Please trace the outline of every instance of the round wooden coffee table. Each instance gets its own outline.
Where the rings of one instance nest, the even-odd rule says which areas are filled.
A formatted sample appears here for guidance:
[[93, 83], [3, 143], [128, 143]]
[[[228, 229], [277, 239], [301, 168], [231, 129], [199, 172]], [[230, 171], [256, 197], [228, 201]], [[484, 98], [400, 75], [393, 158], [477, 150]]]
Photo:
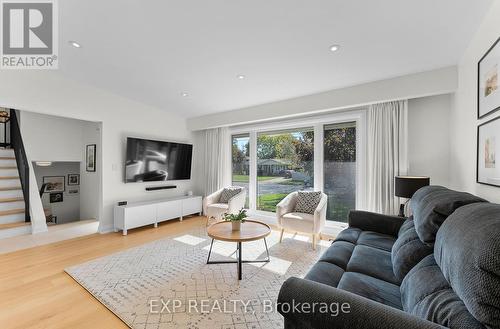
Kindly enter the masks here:
[[[212, 238], [211, 244], [207, 260], [207, 264], [220, 264], [237, 263], [238, 279], [242, 280], [242, 263], [251, 263], [268, 262], [270, 261], [266, 238], [271, 232], [270, 228], [267, 224], [253, 220], [246, 220], [241, 226], [240, 231], [233, 231], [231, 222], [218, 222], [208, 227], [207, 232], [208, 236]], [[228, 242], [233, 242], [237, 243], [237, 260], [219, 261], [210, 261], [211, 252], [214, 240], [218, 240]], [[266, 249], [267, 258], [263, 260], [242, 260], [242, 243], [258, 240], [263, 239]]]

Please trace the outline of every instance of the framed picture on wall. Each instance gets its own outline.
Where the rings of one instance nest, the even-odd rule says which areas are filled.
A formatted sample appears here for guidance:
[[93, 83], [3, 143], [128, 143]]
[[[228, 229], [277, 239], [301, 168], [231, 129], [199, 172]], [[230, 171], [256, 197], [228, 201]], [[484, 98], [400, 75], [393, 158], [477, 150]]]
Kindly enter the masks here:
[[50, 193], [50, 203], [56, 203], [63, 202], [63, 193]]
[[499, 116], [478, 126], [477, 135], [477, 182], [483, 184], [500, 187], [500, 163], [497, 163], [496, 155], [500, 153], [500, 116]]
[[71, 187], [73, 188], [68, 188], [68, 194], [71, 195], [78, 195], [79, 193], [79, 188], [77, 187]]
[[91, 144], [86, 146], [86, 171], [89, 172], [95, 172], [96, 170], [96, 144]]
[[500, 59], [500, 37], [479, 61], [478, 66], [478, 118], [481, 118], [489, 114], [500, 110], [500, 90], [499, 81]]
[[73, 185], [80, 185], [80, 175], [78, 174], [68, 174], [68, 186]]
[[49, 193], [60, 192], [64, 192], [65, 190], [65, 176], [44, 176], [43, 179], [43, 184], [46, 184], [44, 191], [45, 192]]

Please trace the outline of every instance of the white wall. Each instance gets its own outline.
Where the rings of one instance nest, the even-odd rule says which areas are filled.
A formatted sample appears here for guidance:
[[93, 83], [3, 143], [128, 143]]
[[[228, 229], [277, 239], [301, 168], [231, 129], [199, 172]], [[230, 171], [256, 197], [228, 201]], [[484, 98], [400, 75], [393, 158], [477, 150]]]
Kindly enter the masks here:
[[449, 186], [450, 129], [449, 124], [449, 119], [452, 95], [442, 95], [413, 99], [409, 100], [408, 105], [409, 112], [408, 117], [408, 149], [409, 171], [409, 175], [422, 175], [431, 177], [431, 184]]
[[65, 176], [65, 190], [63, 193], [63, 201], [56, 203], [50, 203], [50, 193], [44, 193], [42, 197], [42, 203], [45, 208], [51, 208], [53, 216], [57, 216], [57, 224], [65, 223], [80, 220], [80, 194], [69, 194], [69, 190], [73, 188], [80, 188], [77, 186], [68, 186], [68, 174], [80, 174], [80, 162], [55, 162], [50, 166], [38, 166], [34, 163], [34, 169], [37, 180], [37, 185], [41, 188], [44, 176]]
[[[11, 71], [2, 71], [0, 78], [0, 106], [14, 108], [48, 114], [74, 118], [102, 123], [102, 146], [98, 153], [98, 170], [102, 175], [102, 194], [103, 212], [98, 217], [100, 221], [100, 231], [109, 231], [113, 228], [112, 209], [116, 202], [120, 200], [145, 200], [183, 194], [193, 186], [192, 181], [171, 182], [177, 185], [177, 189], [154, 192], [145, 192], [145, 186], [154, 185], [145, 183], [127, 184], [123, 183], [123, 170], [125, 143], [126, 137], [130, 135], [149, 138], [185, 142], [191, 142], [191, 134], [186, 128], [186, 124], [184, 119], [175, 114], [175, 109], [157, 109], [66, 78], [56, 72], [48, 71]], [[103, 166], [99, 167], [101, 157]]]
[[307, 115], [315, 115], [348, 108], [354, 108], [376, 103], [405, 99], [417, 98], [452, 93], [457, 89], [457, 68], [453, 66], [384, 80], [377, 81], [295, 98], [236, 110], [212, 114], [188, 119], [188, 127], [192, 130], [199, 130], [216, 127], [244, 124], [302, 116]]
[[477, 134], [476, 130], [478, 125], [499, 115], [498, 112], [481, 120], [477, 120], [477, 64], [480, 59], [500, 35], [500, 1], [495, 1], [469, 45], [459, 64], [459, 87], [452, 102], [451, 129], [450, 183], [452, 187], [479, 195], [493, 202], [500, 202], [500, 188], [476, 184], [476, 152]]

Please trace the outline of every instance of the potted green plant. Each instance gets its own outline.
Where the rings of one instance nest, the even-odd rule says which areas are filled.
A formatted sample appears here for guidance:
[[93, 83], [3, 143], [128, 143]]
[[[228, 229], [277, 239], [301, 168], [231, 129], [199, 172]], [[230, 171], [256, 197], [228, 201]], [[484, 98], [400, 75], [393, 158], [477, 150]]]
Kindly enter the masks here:
[[241, 227], [241, 223], [244, 223], [247, 217], [246, 210], [242, 208], [237, 214], [231, 214], [225, 213], [223, 219], [224, 217], [224, 221], [226, 221], [231, 222], [233, 231], [239, 231]]

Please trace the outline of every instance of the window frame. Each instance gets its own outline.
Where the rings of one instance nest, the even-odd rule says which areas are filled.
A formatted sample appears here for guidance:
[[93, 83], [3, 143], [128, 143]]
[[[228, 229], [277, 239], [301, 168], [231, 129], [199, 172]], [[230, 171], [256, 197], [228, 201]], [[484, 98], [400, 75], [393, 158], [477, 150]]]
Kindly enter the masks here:
[[[250, 162], [249, 185], [249, 203], [250, 207], [248, 210], [249, 215], [273, 224], [277, 224], [275, 213], [257, 210], [257, 134], [262, 133], [271, 132], [279, 130], [299, 129], [311, 126], [314, 130], [314, 191], [324, 191], [324, 145], [323, 141], [324, 135], [324, 128], [328, 125], [346, 122], [356, 122], [356, 209], [366, 209], [366, 108], [361, 108], [348, 111], [316, 116], [257, 124], [237, 126], [229, 128], [230, 144], [234, 135], [250, 134]], [[331, 221], [327, 221], [326, 227], [334, 227], [345, 226], [345, 223]], [[232, 161], [232, 155], [228, 161]]]

